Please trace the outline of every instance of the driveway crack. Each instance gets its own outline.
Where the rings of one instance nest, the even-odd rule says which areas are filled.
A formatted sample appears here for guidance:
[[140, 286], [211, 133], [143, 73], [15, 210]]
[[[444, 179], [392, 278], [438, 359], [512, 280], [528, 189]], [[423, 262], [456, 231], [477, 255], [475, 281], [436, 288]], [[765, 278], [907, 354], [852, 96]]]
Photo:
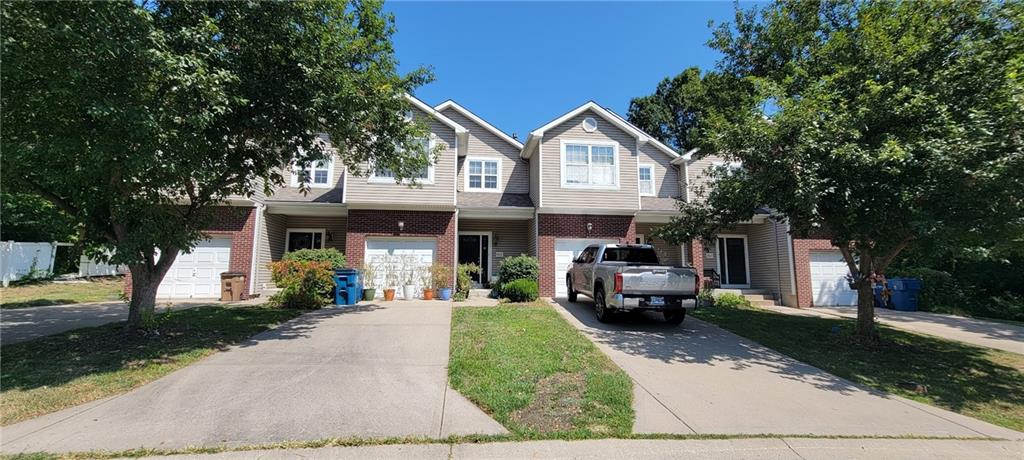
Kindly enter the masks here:
[[803, 460], [807, 460], [803, 456], [792, 447], [785, 438], [779, 438], [787, 447], [792, 452], [799, 458]]

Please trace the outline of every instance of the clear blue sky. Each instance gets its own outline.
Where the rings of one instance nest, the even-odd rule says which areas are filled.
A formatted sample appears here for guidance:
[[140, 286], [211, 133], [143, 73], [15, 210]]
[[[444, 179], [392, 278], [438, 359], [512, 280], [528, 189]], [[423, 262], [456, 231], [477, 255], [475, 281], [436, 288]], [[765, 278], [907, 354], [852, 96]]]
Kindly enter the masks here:
[[451, 98], [508, 133], [516, 132], [522, 140], [528, 132], [591, 99], [624, 115], [632, 97], [650, 94], [661, 80], [693, 65], [709, 70], [719, 55], [704, 44], [711, 37], [708, 21], [732, 21], [733, 2], [627, 3], [590, 2], [586, 3], [390, 2], [384, 7], [395, 14], [397, 31], [394, 41], [402, 72], [423, 65], [432, 66], [437, 80], [415, 92], [418, 97], [432, 106]]

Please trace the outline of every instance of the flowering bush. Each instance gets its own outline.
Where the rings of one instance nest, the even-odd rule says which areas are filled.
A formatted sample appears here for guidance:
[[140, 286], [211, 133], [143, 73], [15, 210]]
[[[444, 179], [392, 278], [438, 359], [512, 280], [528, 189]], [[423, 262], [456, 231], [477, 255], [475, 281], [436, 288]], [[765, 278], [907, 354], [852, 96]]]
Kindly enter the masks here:
[[332, 275], [332, 263], [325, 261], [305, 261], [284, 260], [269, 264], [273, 280], [281, 291], [270, 298], [271, 303], [283, 308], [304, 309], [320, 308], [326, 304], [334, 286]]

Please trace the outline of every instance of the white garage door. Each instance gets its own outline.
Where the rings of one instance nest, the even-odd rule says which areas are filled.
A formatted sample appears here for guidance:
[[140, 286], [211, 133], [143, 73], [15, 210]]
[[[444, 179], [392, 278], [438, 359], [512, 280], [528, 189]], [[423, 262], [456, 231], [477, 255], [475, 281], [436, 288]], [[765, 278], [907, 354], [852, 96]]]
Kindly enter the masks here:
[[229, 270], [231, 238], [215, 238], [201, 242], [191, 253], [180, 253], [159, 286], [156, 297], [163, 298], [220, 298], [220, 274]]
[[613, 244], [619, 242], [616, 240], [594, 239], [559, 239], [555, 241], [555, 275], [556, 297], [565, 297], [567, 294], [566, 277], [567, 269], [578, 254], [589, 245], [594, 244]]
[[810, 252], [810, 269], [813, 301], [815, 306], [841, 305], [846, 306], [857, 304], [857, 293], [849, 287], [846, 276], [849, 272], [847, 265], [839, 251]]
[[[422, 288], [421, 275], [433, 262], [436, 249], [436, 240], [432, 238], [408, 239], [378, 238], [366, 240], [365, 261], [374, 267], [377, 292], [378, 297], [382, 296], [384, 288], [392, 287], [396, 288], [396, 298], [403, 297], [402, 286], [411, 279], [419, 296]], [[387, 280], [389, 272], [393, 275], [391, 281]]]

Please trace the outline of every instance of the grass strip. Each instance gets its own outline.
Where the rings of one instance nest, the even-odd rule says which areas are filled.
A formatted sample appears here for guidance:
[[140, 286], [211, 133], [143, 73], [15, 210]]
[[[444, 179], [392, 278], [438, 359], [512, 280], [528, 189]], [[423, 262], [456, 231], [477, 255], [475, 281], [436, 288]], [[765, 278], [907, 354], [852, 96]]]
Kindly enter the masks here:
[[120, 300], [123, 286], [122, 278], [102, 278], [85, 282], [67, 282], [63, 283], [49, 282], [43, 282], [27, 285], [0, 288], [0, 309], [12, 309], [32, 307]]
[[[1024, 431], [1024, 355], [970, 345], [933, 336], [917, 334], [879, 325], [880, 345], [872, 347], [861, 346], [852, 340], [853, 319], [811, 317], [788, 315], [754, 307], [712, 307], [696, 310], [697, 317], [796, 359], [853, 382], [1019, 431]], [[908, 382], [925, 385], [928, 393], [919, 393], [906, 388]]]
[[172, 311], [156, 315], [153, 325], [143, 333], [126, 333], [123, 322], [70, 331], [25, 342], [5, 345], [0, 350], [0, 424], [5, 425], [131, 390], [193, 363], [217, 351], [301, 314], [300, 311], [255, 307], [203, 306], [185, 310]]
[[479, 406], [516, 435], [526, 438], [550, 436], [567, 439], [579, 439], [597, 436], [622, 436], [630, 434], [633, 422], [632, 383], [628, 376], [552, 308], [542, 303], [520, 305], [503, 305], [485, 308], [459, 307], [453, 311], [449, 377], [452, 387]]

